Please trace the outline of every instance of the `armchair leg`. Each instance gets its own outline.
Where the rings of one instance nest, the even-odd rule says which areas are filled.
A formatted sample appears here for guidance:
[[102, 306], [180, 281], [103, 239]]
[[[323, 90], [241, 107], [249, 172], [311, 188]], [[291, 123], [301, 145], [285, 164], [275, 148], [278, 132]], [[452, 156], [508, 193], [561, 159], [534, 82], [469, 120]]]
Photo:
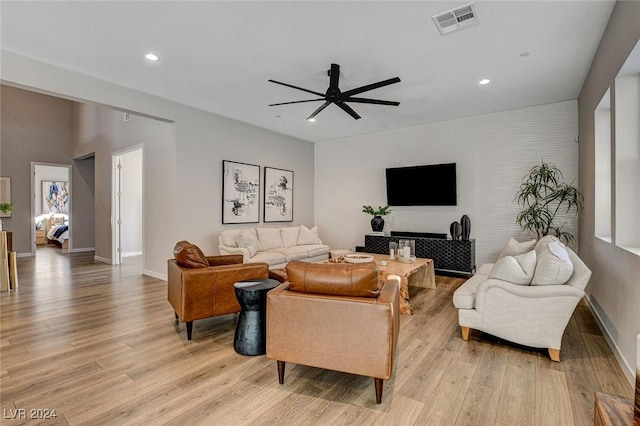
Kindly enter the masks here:
[[470, 328], [468, 327], [461, 326], [462, 339], [466, 341], [468, 340], [470, 331]]
[[381, 404], [382, 399], [383, 387], [383, 379], [379, 378], [374, 378], [375, 386], [376, 400], [376, 404]]
[[186, 322], [186, 328], [188, 340], [192, 340], [192, 333], [193, 325], [193, 321], [190, 321]]
[[284, 380], [285, 366], [286, 365], [284, 361], [277, 361], [278, 374], [279, 384], [284, 384]]
[[550, 358], [554, 361], [556, 362], [560, 362], [560, 351], [559, 349], [555, 349], [549, 348], [548, 350]]

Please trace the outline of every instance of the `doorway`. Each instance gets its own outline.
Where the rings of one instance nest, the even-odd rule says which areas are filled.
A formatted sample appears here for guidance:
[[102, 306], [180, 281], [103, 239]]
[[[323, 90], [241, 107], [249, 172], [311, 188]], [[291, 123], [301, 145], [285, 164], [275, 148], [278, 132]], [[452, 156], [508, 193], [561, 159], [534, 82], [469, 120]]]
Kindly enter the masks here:
[[117, 152], [112, 155], [112, 174], [113, 178], [112, 193], [112, 228], [113, 232], [112, 239], [112, 265], [120, 265], [125, 257], [144, 256], [144, 216], [143, 211], [144, 207], [143, 198], [144, 181], [143, 166], [143, 148], [139, 146], [126, 151]]
[[[57, 241], [64, 250], [68, 250], [72, 248], [71, 205], [72, 201], [71, 172], [71, 166], [67, 165], [31, 162], [31, 207], [33, 220], [31, 230], [31, 253], [36, 254], [37, 247], [46, 245], [50, 241]], [[52, 234], [49, 239], [48, 231], [59, 231]]]

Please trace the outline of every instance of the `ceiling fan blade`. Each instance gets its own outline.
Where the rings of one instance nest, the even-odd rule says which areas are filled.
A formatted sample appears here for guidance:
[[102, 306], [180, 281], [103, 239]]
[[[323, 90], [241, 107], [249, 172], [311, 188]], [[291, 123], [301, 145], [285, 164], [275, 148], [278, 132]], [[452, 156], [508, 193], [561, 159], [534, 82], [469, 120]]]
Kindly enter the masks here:
[[327, 101], [326, 102], [314, 111], [311, 115], [307, 117], [307, 121], [308, 120], [312, 119], [330, 104], [332, 102]]
[[330, 78], [330, 82], [329, 89], [338, 90], [338, 86], [340, 70], [340, 66], [337, 64], [331, 64], [330, 73], [329, 71]]
[[270, 104], [267, 106], [275, 106], [300, 103], [310, 102], [323, 101], [326, 99], [324, 98], [319, 98], [317, 99], [306, 100], [296, 101], [286, 102]]
[[336, 102], [335, 104], [346, 112], [350, 115], [355, 119], [357, 120], [361, 118], [353, 109], [343, 102]]
[[322, 93], [317, 92], [299, 87], [270, 79], [267, 81], [274, 83], [299, 90], [313, 94], [319, 96], [323, 97], [326, 96]]
[[396, 77], [390, 79], [371, 84], [357, 88], [342, 92], [343, 97], [348, 96], [346, 97], [353, 95], [368, 91], [382, 87], [392, 84], [400, 82], [400, 78]]
[[399, 102], [373, 99], [352, 97], [347, 97], [342, 99], [343, 102], [350, 102], [363, 103], [383, 105], [397, 106], [401, 103]]

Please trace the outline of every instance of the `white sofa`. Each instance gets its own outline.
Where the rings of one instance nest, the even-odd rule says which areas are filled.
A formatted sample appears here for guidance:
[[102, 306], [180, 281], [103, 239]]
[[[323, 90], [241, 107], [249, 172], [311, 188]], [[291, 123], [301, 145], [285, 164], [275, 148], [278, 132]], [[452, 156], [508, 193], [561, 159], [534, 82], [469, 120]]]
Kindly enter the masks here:
[[520, 243], [511, 239], [496, 262], [482, 265], [473, 276], [454, 292], [453, 302], [458, 311], [458, 317], [463, 339], [468, 340], [470, 329], [475, 329], [528, 347], [547, 348], [552, 360], [559, 361], [563, 334], [576, 306], [584, 295], [584, 290], [592, 273], [577, 255], [554, 237], [546, 236], [537, 241]]
[[243, 263], [258, 262], [267, 262], [270, 269], [284, 268], [291, 260], [299, 260], [311, 262], [318, 262], [329, 258], [329, 246], [323, 244], [318, 235], [318, 227], [310, 229], [303, 225], [298, 226], [274, 227], [236, 228], [222, 231], [219, 237], [219, 248], [220, 254], [243, 254]]

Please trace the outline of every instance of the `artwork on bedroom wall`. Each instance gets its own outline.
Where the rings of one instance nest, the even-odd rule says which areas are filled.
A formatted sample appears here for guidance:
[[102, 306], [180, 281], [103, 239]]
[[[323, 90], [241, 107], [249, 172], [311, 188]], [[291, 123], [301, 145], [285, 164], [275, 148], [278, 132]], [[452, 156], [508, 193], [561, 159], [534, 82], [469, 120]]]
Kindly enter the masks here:
[[69, 205], [70, 197], [68, 189], [68, 182], [54, 181], [48, 181], [42, 180], [42, 214], [54, 213], [69, 214]]
[[260, 166], [249, 164], [223, 160], [223, 177], [222, 224], [248, 223], [259, 223], [259, 217]]
[[278, 169], [276, 168], [264, 167], [264, 222], [289, 222], [293, 221], [293, 171]]
[[[4, 203], [11, 204], [11, 177], [0, 177], [0, 203]], [[0, 211], [0, 217], [12, 217], [12, 211], [4, 212]]]

